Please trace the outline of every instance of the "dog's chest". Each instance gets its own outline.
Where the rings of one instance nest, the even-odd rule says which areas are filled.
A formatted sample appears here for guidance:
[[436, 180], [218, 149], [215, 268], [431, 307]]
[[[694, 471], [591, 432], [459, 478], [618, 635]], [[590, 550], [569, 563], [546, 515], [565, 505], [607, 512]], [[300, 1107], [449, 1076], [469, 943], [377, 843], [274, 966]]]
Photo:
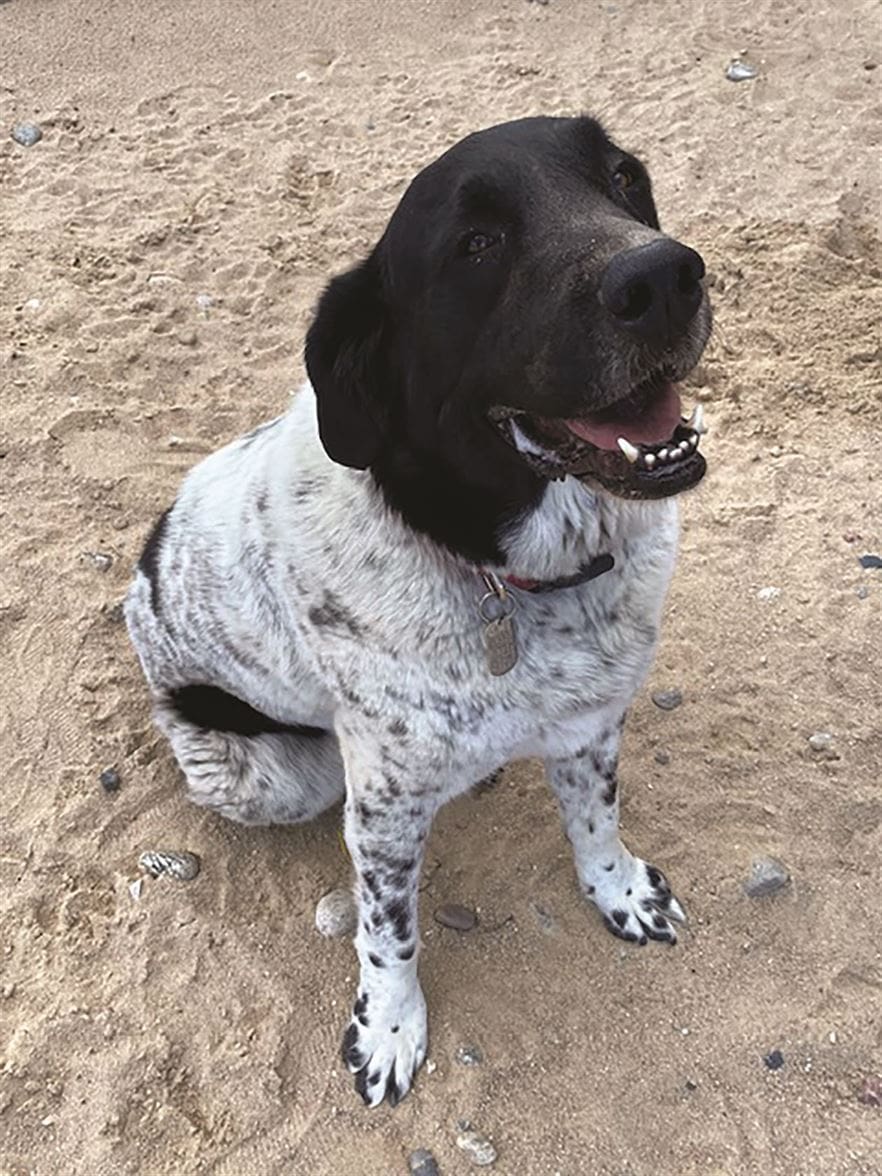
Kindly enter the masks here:
[[506, 673], [494, 674], [492, 636], [480, 599], [486, 590], [480, 576], [436, 580], [401, 577], [408, 590], [399, 596], [388, 593], [388, 576], [363, 577], [358, 601], [348, 592], [344, 601], [326, 595], [306, 609], [313, 620], [307, 638], [329, 686], [362, 730], [369, 730], [417, 769], [421, 761], [434, 776], [477, 777], [513, 756], [563, 754], [580, 746], [592, 717], [610, 708], [624, 709], [646, 672], [656, 643], [659, 617], [673, 557], [672, 544], [632, 542], [617, 547], [614, 570], [581, 586], [540, 594], [510, 589], [513, 663]]

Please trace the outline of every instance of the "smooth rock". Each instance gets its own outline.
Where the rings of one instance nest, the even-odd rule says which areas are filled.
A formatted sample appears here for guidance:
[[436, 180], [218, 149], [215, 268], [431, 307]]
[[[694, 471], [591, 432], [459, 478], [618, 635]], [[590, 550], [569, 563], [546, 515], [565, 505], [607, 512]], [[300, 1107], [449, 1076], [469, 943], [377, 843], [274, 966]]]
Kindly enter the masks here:
[[653, 703], [658, 707], [663, 710], [669, 711], [675, 709], [681, 705], [683, 701], [683, 697], [682, 692], [678, 689], [672, 689], [653, 692], [651, 696]]
[[866, 554], [858, 558], [860, 565], [864, 568], [877, 569], [882, 568], [882, 557], [874, 554]]
[[459, 904], [445, 904], [435, 909], [433, 916], [436, 922], [445, 927], [462, 932], [471, 931], [477, 924], [477, 914], [472, 910]]
[[29, 122], [24, 122], [15, 125], [12, 130], [11, 136], [15, 142], [24, 147], [31, 147], [41, 140], [43, 136], [42, 130], [38, 124]]
[[786, 867], [779, 860], [769, 857], [757, 858], [753, 863], [750, 876], [743, 884], [744, 893], [751, 898], [763, 897], [778, 892], [790, 883], [790, 875]]
[[818, 752], [829, 751], [832, 747], [833, 739], [832, 734], [825, 732], [816, 732], [809, 736], [808, 741], [809, 745], [813, 751]]
[[113, 767], [102, 770], [99, 778], [101, 785], [105, 792], [112, 793], [119, 791], [121, 784], [121, 780], [117, 771]]
[[731, 81], [736, 82], [747, 80], [752, 80], [758, 76], [758, 70], [753, 66], [748, 63], [736, 58], [728, 64], [725, 73], [726, 78]]
[[671, 760], [671, 756], [670, 753], [664, 750], [660, 750], [655, 753], [655, 762], [660, 765], [665, 766], [669, 764]]
[[440, 1176], [440, 1171], [436, 1160], [432, 1153], [426, 1149], [421, 1148], [411, 1153], [408, 1160], [410, 1176]]
[[349, 890], [340, 888], [327, 893], [317, 903], [315, 913], [315, 925], [320, 934], [328, 938], [351, 937], [355, 932], [358, 920], [357, 905], [353, 895]]
[[469, 1158], [475, 1166], [488, 1166], [494, 1163], [497, 1157], [497, 1153], [492, 1143], [469, 1125], [460, 1124], [460, 1130], [456, 1137], [456, 1144]]

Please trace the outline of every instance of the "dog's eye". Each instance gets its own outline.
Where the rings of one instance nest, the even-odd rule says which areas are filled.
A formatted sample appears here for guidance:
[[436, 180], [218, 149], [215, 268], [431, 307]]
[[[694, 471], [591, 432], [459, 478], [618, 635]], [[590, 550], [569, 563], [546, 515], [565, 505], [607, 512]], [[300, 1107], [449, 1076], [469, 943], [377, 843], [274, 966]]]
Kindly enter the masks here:
[[636, 182], [636, 178], [632, 170], [625, 166], [621, 166], [612, 174], [612, 185], [618, 191], [623, 191], [629, 188]]
[[476, 253], [483, 253], [498, 241], [497, 236], [493, 236], [488, 233], [471, 233], [466, 240], [466, 253], [473, 257]]
[[474, 232], [469, 234], [465, 241], [465, 253], [469, 256], [473, 257], [486, 251], [501, 240], [500, 235], [494, 235], [482, 232]]

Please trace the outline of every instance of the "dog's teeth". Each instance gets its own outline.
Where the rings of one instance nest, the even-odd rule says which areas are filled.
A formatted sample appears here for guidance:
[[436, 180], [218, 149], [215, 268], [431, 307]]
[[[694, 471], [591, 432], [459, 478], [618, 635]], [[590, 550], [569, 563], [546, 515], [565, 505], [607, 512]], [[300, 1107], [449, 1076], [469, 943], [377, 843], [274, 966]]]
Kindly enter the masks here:
[[637, 462], [639, 455], [639, 449], [630, 442], [625, 437], [618, 437], [617, 442], [618, 446], [628, 461], [633, 464]]
[[657, 457], [660, 462], [667, 462], [669, 457], [669, 450], [665, 447], [658, 451]]
[[648, 470], [652, 470], [656, 463], [656, 455], [650, 452], [643, 455], [643, 463]]
[[704, 413], [702, 404], [696, 404], [693, 409], [688, 419], [684, 418], [688, 427], [692, 429], [695, 433], [700, 435], [707, 432], [707, 428], [704, 424]]

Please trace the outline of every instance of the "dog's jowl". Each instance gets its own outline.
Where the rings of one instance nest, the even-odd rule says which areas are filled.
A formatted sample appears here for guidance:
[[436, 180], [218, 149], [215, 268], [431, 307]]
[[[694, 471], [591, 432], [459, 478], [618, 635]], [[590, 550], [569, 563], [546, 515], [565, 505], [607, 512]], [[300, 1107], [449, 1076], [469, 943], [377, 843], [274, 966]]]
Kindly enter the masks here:
[[345, 797], [345, 835], [356, 873], [360, 978], [343, 1052], [365, 1102], [399, 1101], [425, 1056], [428, 1018], [418, 975], [417, 881], [432, 819], [439, 806], [516, 757], [542, 756], [559, 805], [582, 889], [615, 936], [672, 943], [682, 912], [662, 873], [627, 850], [618, 836], [618, 747], [627, 707], [650, 667], [677, 540], [676, 495], [702, 479], [701, 413], [684, 408], [677, 387], [702, 354], [711, 323], [701, 256], [661, 232], [645, 167], [588, 118], [531, 118], [472, 134], [415, 177], [369, 258], [329, 282], [305, 343], [310, 382], [295, 395], [290, 411], [207, 458], [190, 473], [147, 545], [126, 604], [127, 622], [151, 690], [157, 722], [170, 740], [193, 801], [244, 823], [301, 822]]

